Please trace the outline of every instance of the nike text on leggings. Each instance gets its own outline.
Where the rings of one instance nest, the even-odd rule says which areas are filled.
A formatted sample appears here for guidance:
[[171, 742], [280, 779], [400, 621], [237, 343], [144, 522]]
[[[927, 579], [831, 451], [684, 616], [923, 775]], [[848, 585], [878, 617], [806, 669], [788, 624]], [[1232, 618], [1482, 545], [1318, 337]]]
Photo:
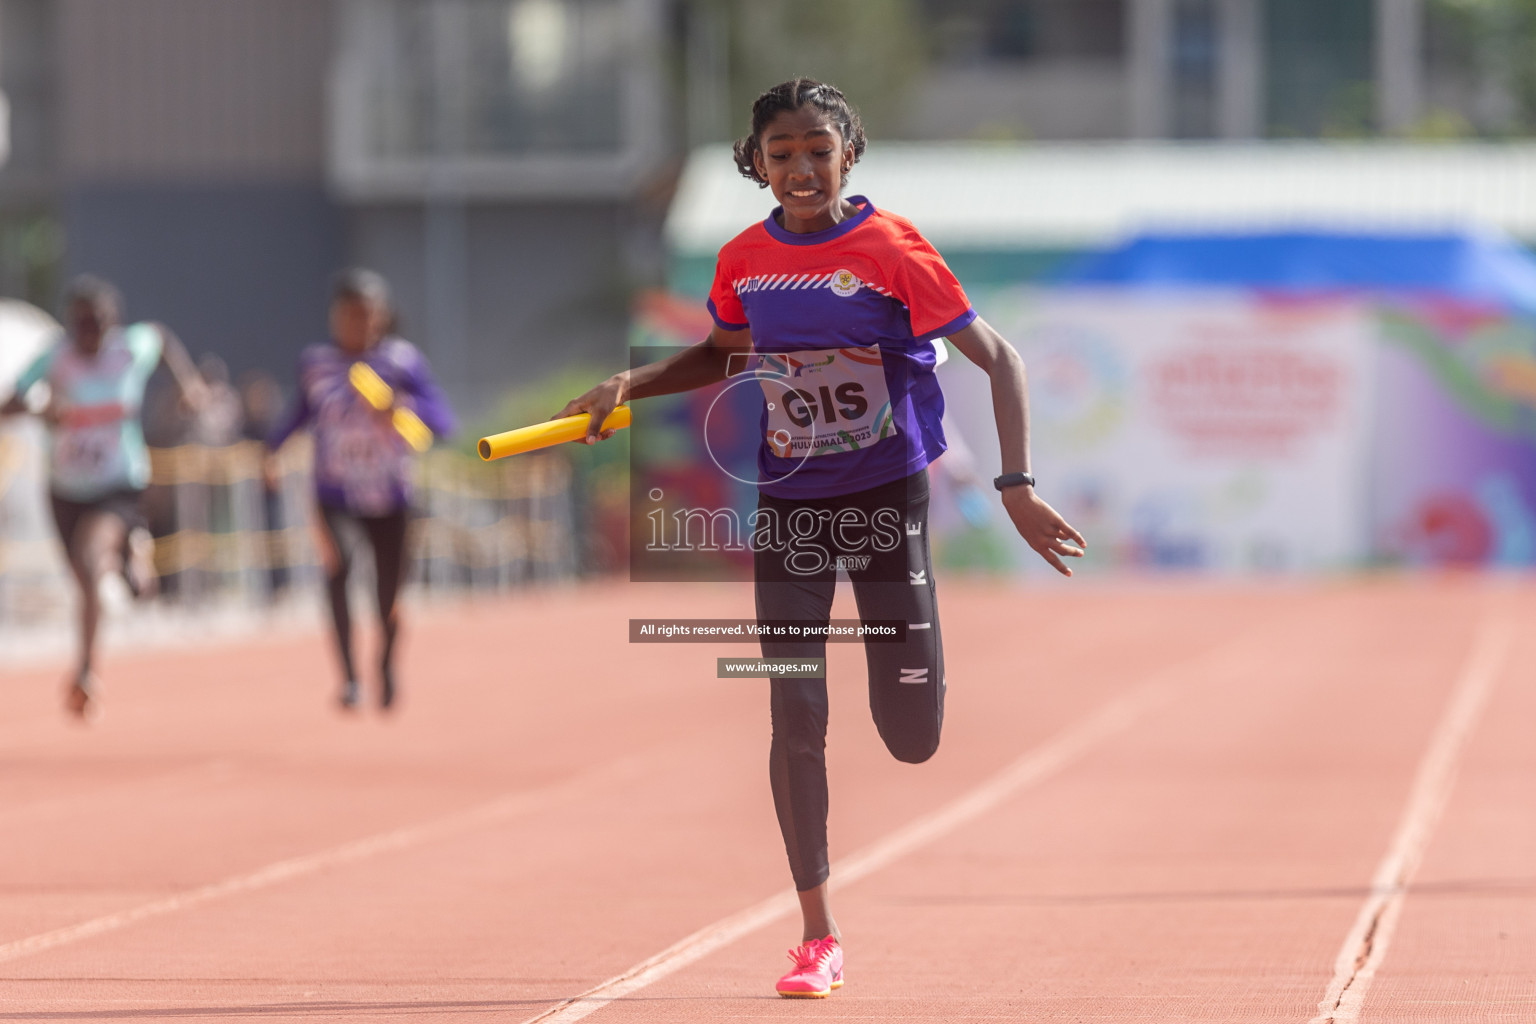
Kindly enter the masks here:
[[[899, 620], [908, 624], [904, 643], [865, 642], [870, 706], [875, 725], [890, 752], [902, 762], [919, 763], [931, 757], [939, 745], [945, 690], [941, 640], [928, 537], [928, 478], [925, 470], [899, 481], [838, 497], [790, 500], [760, 495], [758, 509], [780, 524], [797, 515], [794, 546], [757, 545], [754, 557], [757, 618], [819, 624], [829, 622], [839, 563], [850, 578], [861, 620]], [[797, 890], [816, 888], [828, 878], [827, 818], [829, 797], [824, 750], [829, 708], [826, 678], [774, 678], [770, 680], [772, 719], [770, 770], [775, 806]], [[762, 640], [763, 657], [824, 658], [825, 640]], [[849, 528], [873, 522], [874, 529]]]

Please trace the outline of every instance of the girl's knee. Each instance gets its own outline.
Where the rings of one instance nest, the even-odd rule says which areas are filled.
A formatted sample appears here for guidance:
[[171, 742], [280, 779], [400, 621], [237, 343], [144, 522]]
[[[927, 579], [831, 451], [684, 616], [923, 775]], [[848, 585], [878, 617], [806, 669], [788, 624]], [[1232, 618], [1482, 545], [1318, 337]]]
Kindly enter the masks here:
[[785, 696], [773, 703], [770, 717], [774, 736], [817, 735], [824, 736], [827, 728], [828, 712], [825, 702], [797, 696]]
[[67, 562], [71, 572], [79, 584], [83, 586], [92, 586], [95, 582], [95, 564], [93, 556], [89, 550], [75, 549], [68, 552]]
[[939, 733], [935, 732], [930, 736], [922, 736], [902, 737], [898, 739], [887, 737], [886, 742], [889, 751], [899, 761], [912, 764], [920, 764], [930, 759], [937, 751], [940, 741]]
[[121, 566], [121, 560], [116, 550], [98, 539], [92, 538], [70, 559], [76, 576], [83, 584], [93, 585], [110, 572], [118, 570]]
[[[811, 738], [819, 745], [824, 743], [828, 719], [828, 702], [824, 683], [820, 680], [776, 679], [772, 681], [771, 716], [772, 731], [776, 742], [790, 741], [802, 738]], [[821, 685], [805, 685], [813, 682]]]
[[881, 737], [892, 756], [904, 763], [919, 764], [929, 760], [936, 752], [940, 743], [942, 723], [941, 715], [924, 715], [920, 718], [916, 716], [886, 716], [876, 721]]

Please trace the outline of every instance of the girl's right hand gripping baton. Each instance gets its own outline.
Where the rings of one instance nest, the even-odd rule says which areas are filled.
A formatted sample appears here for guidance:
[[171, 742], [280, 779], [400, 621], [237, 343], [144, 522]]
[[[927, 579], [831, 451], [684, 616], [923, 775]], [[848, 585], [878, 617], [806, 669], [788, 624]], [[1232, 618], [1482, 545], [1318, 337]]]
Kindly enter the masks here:
[[[586, 436], [591, 416], [587, 412], [484, 437], [479, 441], [478, 450], [483, 460], [489, 461], [581, 439]], [[632, 422], [631, 410], [626, 404], [615, 407], [602, 424], [603, 431], [627, 428]]]

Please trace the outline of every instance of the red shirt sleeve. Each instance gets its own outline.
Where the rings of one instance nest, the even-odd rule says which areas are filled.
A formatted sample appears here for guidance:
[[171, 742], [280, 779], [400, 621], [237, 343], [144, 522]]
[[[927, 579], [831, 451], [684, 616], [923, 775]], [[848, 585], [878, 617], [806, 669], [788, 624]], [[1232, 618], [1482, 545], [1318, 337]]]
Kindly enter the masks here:
[[935, 248], [914, 228], [908, 226], [897, 238], [893, 264], [889, 269], [892, 294], [908, 308], [913, 334], [919, 342], [943, 337], [964, 327], [976, 318], [976, 314], [959, 282]]
[[735, 261], [729, 260], [727, 249], [722, 249], [717, 259], [715, 277], [707, 304], [710, 314], [718, 325], [725, 330], [742, 330], [749, 326], [744, 309], [735, 289], [731, 264]]

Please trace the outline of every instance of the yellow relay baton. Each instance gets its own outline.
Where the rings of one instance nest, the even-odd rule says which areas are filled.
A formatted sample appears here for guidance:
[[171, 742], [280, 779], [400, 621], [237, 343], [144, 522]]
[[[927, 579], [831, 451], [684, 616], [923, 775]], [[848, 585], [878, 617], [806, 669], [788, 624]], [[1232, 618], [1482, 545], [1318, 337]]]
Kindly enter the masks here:
[[[353, 386], [374, 409], [386, 412], [393, 406], [393, 389], [369, 366], [360, 360], [354, 362], [349, 371], [349, 380]], [[395, 408], [392, 415], [393, 426], [403, 439], [416, 451], [425, 451], [431, 446], [433, 439], [432, 432], [411, 409]]]
[[[591, 417], [590, 413], [583, 413], [480, 438], [478, 449], [482, 459], [488, 461], [577, 440], [586, 436]], [[602, 424], [603, 431], [627, 428], [632, 422], [631, 410], [626, 404], [615, 407]]]

